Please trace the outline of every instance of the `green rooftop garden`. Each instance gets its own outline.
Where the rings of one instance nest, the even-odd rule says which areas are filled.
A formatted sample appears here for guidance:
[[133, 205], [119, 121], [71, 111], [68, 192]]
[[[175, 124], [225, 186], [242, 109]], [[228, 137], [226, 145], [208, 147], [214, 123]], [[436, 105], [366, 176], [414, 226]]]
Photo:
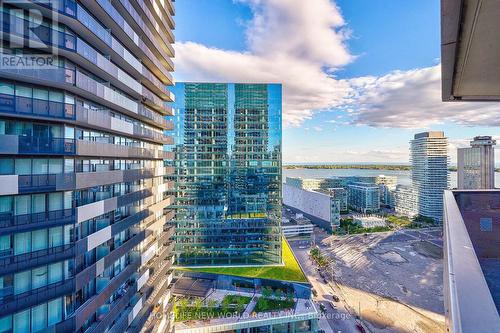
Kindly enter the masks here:
[[221, 267], [199, 268], [179, 268], [179, 270], [217, 274], [238, 276], [252, 278], [256, 278], [280, 280], [299, 282], [309, 282], [302, 271], [288, 243], [283, 236], [282, 245], [282, 253], [284, 265], [274, 266], [260, 266], [238, 267]]

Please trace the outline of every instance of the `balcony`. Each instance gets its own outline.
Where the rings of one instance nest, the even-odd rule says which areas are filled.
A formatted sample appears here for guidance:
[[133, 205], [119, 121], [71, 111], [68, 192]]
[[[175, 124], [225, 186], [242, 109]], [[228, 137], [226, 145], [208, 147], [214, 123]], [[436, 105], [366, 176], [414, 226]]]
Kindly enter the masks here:
[[[77, 329], [101, 306], [106, 303], [115, 292], [117, 292], [119, 287], [130, 278], [131, 275], [138, 269], [138, 262], [131, 262], [126, 268], [117, 275], [110, 279], [105, 287], [89, 299], [83, 304], [79, 306], [75, 314], [75, 323]], [[113, 321], [117, 314], [123, 310], [127, 303], [121, 300], [129, 295], [129, 291], [133, 291], [132, 285], [128, 284], [126, 288], [121, 290], [121, 294], [110, 306], [109, 312], [102, 314], [97, 318], [97, 322], [93, 324], [97, 327], [102, 327], [101, 332]]]
[[55, 298], [70, 294], [74, 291], [74, 279], [70, 277], [70, 279], [35, 289], [29, 291], [21, 294], [15, 295], [11, 294], [0, 298], [2, 305], [2, 315], [6, 315], [11, 314], [48, 301]]
[[74, 257], [75, 253], [75, 248], [73, 244], [67, 244], [37, 251], [15, 255], [11, 251], [6, 254], [4, 250], [4, 256], [0, 257], [0, 275], [4, 275], [26, 270], [30, 268], [68, 259]]
[[14, 215], [13, 212], [5, 212], [0, 214], [0, 235], [28, 231], [39, 228], [46, 228], [74, 223], [75, 217], [75, 209], [70, 208], [70, 209], [59, 210], [36, 213], [18, 215]]
[[151, 149], [127, 146], [120, 145], [116, 145], [109, 143], [101, 143], [83, 140], [77, 140], [76, 147], [77, 154], [81, 156], [103, 156], [127, 158], [156, 159], [164, 159], [166, 155], [164, 151]]
[[0, 135], [0, 154], [7, 154], [11, 155], [15, 154], [46, 155], [75, 155], [75, 139], [57, 138], [52, 138], [28, 136], [8, 135]]
[[75, 106], [72, 104], [43, 100], [32, 98], [22, 97], [4, 94], [0, 94], [0, 113], [5, 113], [17, 116], [43, 117], [67, 120], [75, 120]]

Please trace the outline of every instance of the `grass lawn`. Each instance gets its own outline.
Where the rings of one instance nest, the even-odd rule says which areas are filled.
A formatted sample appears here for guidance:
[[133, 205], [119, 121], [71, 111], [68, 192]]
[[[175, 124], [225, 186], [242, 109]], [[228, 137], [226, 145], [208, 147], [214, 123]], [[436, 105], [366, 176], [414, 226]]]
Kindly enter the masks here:
[[227, 295], [223, 297], [222, 303], [233, 304], [238, 304], [238, 302], [242, 302], [241, 303], [246, 305], [247, 304], [251, 301], [252, 297], [236, 295]]
[[217, 274], [239, 276], [253, 278], [271, 279], [301, 282], [308, 282], [308, 281], [295, 258], [287, 242], [283, 236], [282, 245], [282, 253], [284, 265], [280, 266], [261, 266], [239, 267], [227, 267], [193, 268], [179, 268], [179, 270]]
[[283, 310], [292, 309], [294, 308], [295, 302], [290, 300], [281, 300], [262, 297], [260, 297], [257, 301], [257, 302], [253, 310], [253, 311], [258, 313], [261, 312], [266, 312]]

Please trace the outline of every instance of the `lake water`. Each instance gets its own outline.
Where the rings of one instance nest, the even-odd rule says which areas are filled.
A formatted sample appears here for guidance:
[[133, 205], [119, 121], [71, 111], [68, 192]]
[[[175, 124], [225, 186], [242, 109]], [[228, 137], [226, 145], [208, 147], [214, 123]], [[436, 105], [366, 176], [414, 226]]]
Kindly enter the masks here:
[[[283, 169], [283, 181], [285, 181], [286, 177], [319, 178], [350, 176], [375, 176], [379, 175], [396, 176], [398, 177], [398, 184], [405, 185], [411, 185], [410, 171], [380, 170], [349, 169]], [[450, 172], [450, 182], [451, 188], [455, 188], [457, 183], [457, 172]], [[500, 189], [500, 173], [497, 172], [495, 178], [496, 187]]]

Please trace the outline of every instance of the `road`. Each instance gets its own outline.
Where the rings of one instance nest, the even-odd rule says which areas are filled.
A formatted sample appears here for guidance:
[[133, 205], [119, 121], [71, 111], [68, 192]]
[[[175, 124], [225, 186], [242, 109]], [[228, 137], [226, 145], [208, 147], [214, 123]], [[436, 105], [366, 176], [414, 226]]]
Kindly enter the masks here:
[[[356, 319], [349, 312], [346, 308], [345, 302], [342, 298], [338, 289], [330, 283], [325, 283], [323, 278], [320, 275], [314, 263], [309, 257], [309, 248], [299, 248], [299, 242], [291, 242], [292, 249], [299, 262], [300, 262], [304, 271], [317, 293], [317, 296], [313, 298], [317, 304], [323, 304], [326, 310], [325, 314], [321, 316], [319, 323], [320, 329], [321, 329], [328, 333], [359, 333], [356, 327]], [[332, 294], [340, 298], [340, 302], [333, 302]], [[335, 304], [336, 308], [332, 308], [332, 303]]]

